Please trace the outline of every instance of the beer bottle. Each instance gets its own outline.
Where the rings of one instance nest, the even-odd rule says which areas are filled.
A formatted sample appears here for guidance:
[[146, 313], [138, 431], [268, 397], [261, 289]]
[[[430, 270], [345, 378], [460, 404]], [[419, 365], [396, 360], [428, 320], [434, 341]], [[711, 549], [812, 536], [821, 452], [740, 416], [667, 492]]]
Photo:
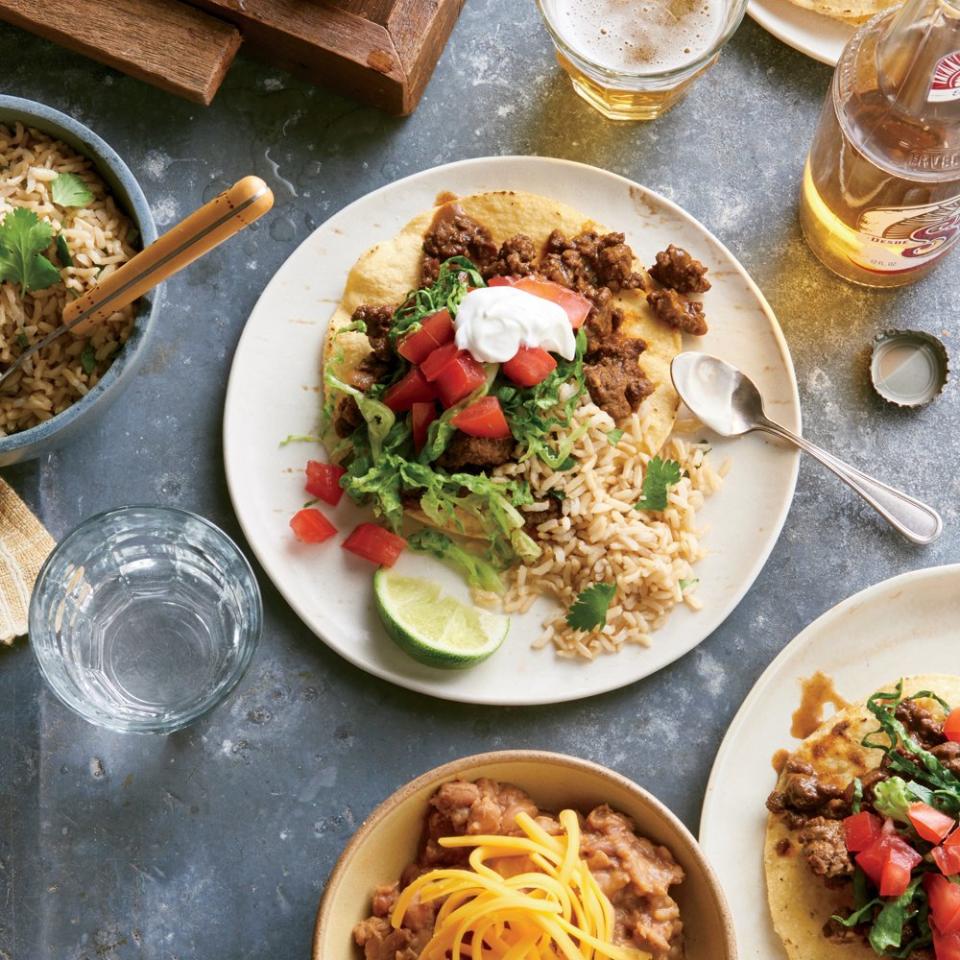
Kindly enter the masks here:
[[841, 55], [804, 170], [800, 217], [805, 238], [818, 258], [831, 270], [850, 281], [873, 287], [899, 286], [915, 281], [933, 269], [956, 243], [960, 232], [960, 0], [909, 0], [903, 5], [866, 23], [851, 39]]

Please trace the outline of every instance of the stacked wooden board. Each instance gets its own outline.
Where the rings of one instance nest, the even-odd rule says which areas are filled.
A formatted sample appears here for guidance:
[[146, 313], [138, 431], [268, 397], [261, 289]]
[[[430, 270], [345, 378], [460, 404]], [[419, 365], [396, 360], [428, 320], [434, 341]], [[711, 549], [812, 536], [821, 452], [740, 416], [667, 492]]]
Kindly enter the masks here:
[[418, 103], [463, 4], [463, 0], [41, 0], [0, 0], [0, 18], [190, 100], [209, 105], [239, 48], [298, 75], [395, 114], [409, 114]]

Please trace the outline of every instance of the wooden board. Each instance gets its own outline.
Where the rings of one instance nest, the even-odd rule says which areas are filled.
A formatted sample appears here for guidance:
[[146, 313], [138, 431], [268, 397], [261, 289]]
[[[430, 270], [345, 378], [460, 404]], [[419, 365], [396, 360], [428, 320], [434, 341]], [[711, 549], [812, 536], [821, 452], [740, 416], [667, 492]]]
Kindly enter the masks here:
[[209, 105], [240, 45], [241, 37], [236, 27], [176, 0], [0, 0], [0, 20], [6, 21], [192, 101]]
[[242, 33], [247, 50], [310, 81], [317, 82], [395, 114], [409, 114], [418, 103], [465, 0], [259, 0], [187, 0], [198, 8], [234, 23]]

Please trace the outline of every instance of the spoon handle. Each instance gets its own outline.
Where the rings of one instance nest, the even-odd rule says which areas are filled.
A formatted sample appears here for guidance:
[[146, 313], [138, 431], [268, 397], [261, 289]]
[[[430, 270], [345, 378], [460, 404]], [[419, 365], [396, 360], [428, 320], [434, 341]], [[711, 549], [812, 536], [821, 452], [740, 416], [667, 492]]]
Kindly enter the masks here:
[[896, 529], [910, 541], [923, 545], [931, 543], [940, 536], [942, 529], [942, 518], [932, 507], [864, 473], [773, 421], [764, 418], [757, 423], [757, 428], [793, 443], [833, 472], [856, 492]]
[[264, 181], [254, 176], [247, 176], [194, 212], [77, 299], [68, 303], [63, 312], [63, 325], [77, 336], [86, 336], [96, 323], [108, 317], [244, 228], [271, 209], [274, 195]]

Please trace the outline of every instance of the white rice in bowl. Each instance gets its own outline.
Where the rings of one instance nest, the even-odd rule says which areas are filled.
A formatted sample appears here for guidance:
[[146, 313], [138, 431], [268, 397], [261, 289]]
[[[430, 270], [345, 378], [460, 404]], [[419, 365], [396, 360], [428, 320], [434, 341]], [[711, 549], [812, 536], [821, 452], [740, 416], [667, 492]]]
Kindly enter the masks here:
[[[684, 474], [679, 482], [669, 487], [667, 508], [659, 513], [634, 509], [643, 496], [642, 485], [648, 460], [639, 412], [619, 425], [624, 433], [615, 446], [608, 435], [617, 426], [609, 415], [589, 401], [580, 405], [568, 430], [586, 429], [573, 448], [574, 467], [567, 471], [553, 471], [536, 458], [498, 468], [496, 474], [526, 480], [537, 503], [524, 510], [550, 512], [551, 500], [562, 494], [559, 517], [553, 516], [537, 525], [535, 534], [544, 551], [531, 565], [518, 565], [506, 573], [507, 588], [504, 596], [475, 591], [476, 602], [511, 612], [525, 612], [541, 594], [554, 597], [562, 608], [546, 620], [536, 647], [552, 644], [559, 656], [591, 660], [602, 653], [615, 653], [628, 643], [649, 645], [651, 633], [664, 624], [672, 609], [681, 602], [697, 610], [694, 564], [706, 554], [696, 522], [696, 513], [706, 498], [720, 487], [725, 469], [713, 470], [704, 446], [672, 437], [658, 455], [678, 462]], [[565, 613], [583, 590], [598, 582], [617, 583], [604, 627], [586, 632], [568, 626]]]
[[[61, 282], [21, 296], [19, 285], [11, 282], [0, 283], [0, 369], [5, 369], [27, 345], [37, 342], [60, 325], [63, 308], [69, 299], [76, 298], [132, 257], [138, 232], [130, 219], [120, 210], [90, 160], [75, 153], [69, 146], [40, 132], [18, 124], [12, 129], [0, 125], [0, 220], [15, 207], [25, 207], [52, 225], [54, 238], [62, 233], [74, 263], [60, 269]], [[137, 305], [130, 305], [96, 326], [88, 338], [65, 335], [27, 360], [24, 366], [0, 387], [0, 435], [8, 435], [32, 427], [60, 413], [87, 393], [104, 374], [131, 331]], [[79, 208], [59, 206], [52, 201], [51, 184], [59, 173], [74, 173], [86, 183], [95, 198], [87, 205]], [[46, 255], [55, 265], [59, 265], [53, 242]]]

